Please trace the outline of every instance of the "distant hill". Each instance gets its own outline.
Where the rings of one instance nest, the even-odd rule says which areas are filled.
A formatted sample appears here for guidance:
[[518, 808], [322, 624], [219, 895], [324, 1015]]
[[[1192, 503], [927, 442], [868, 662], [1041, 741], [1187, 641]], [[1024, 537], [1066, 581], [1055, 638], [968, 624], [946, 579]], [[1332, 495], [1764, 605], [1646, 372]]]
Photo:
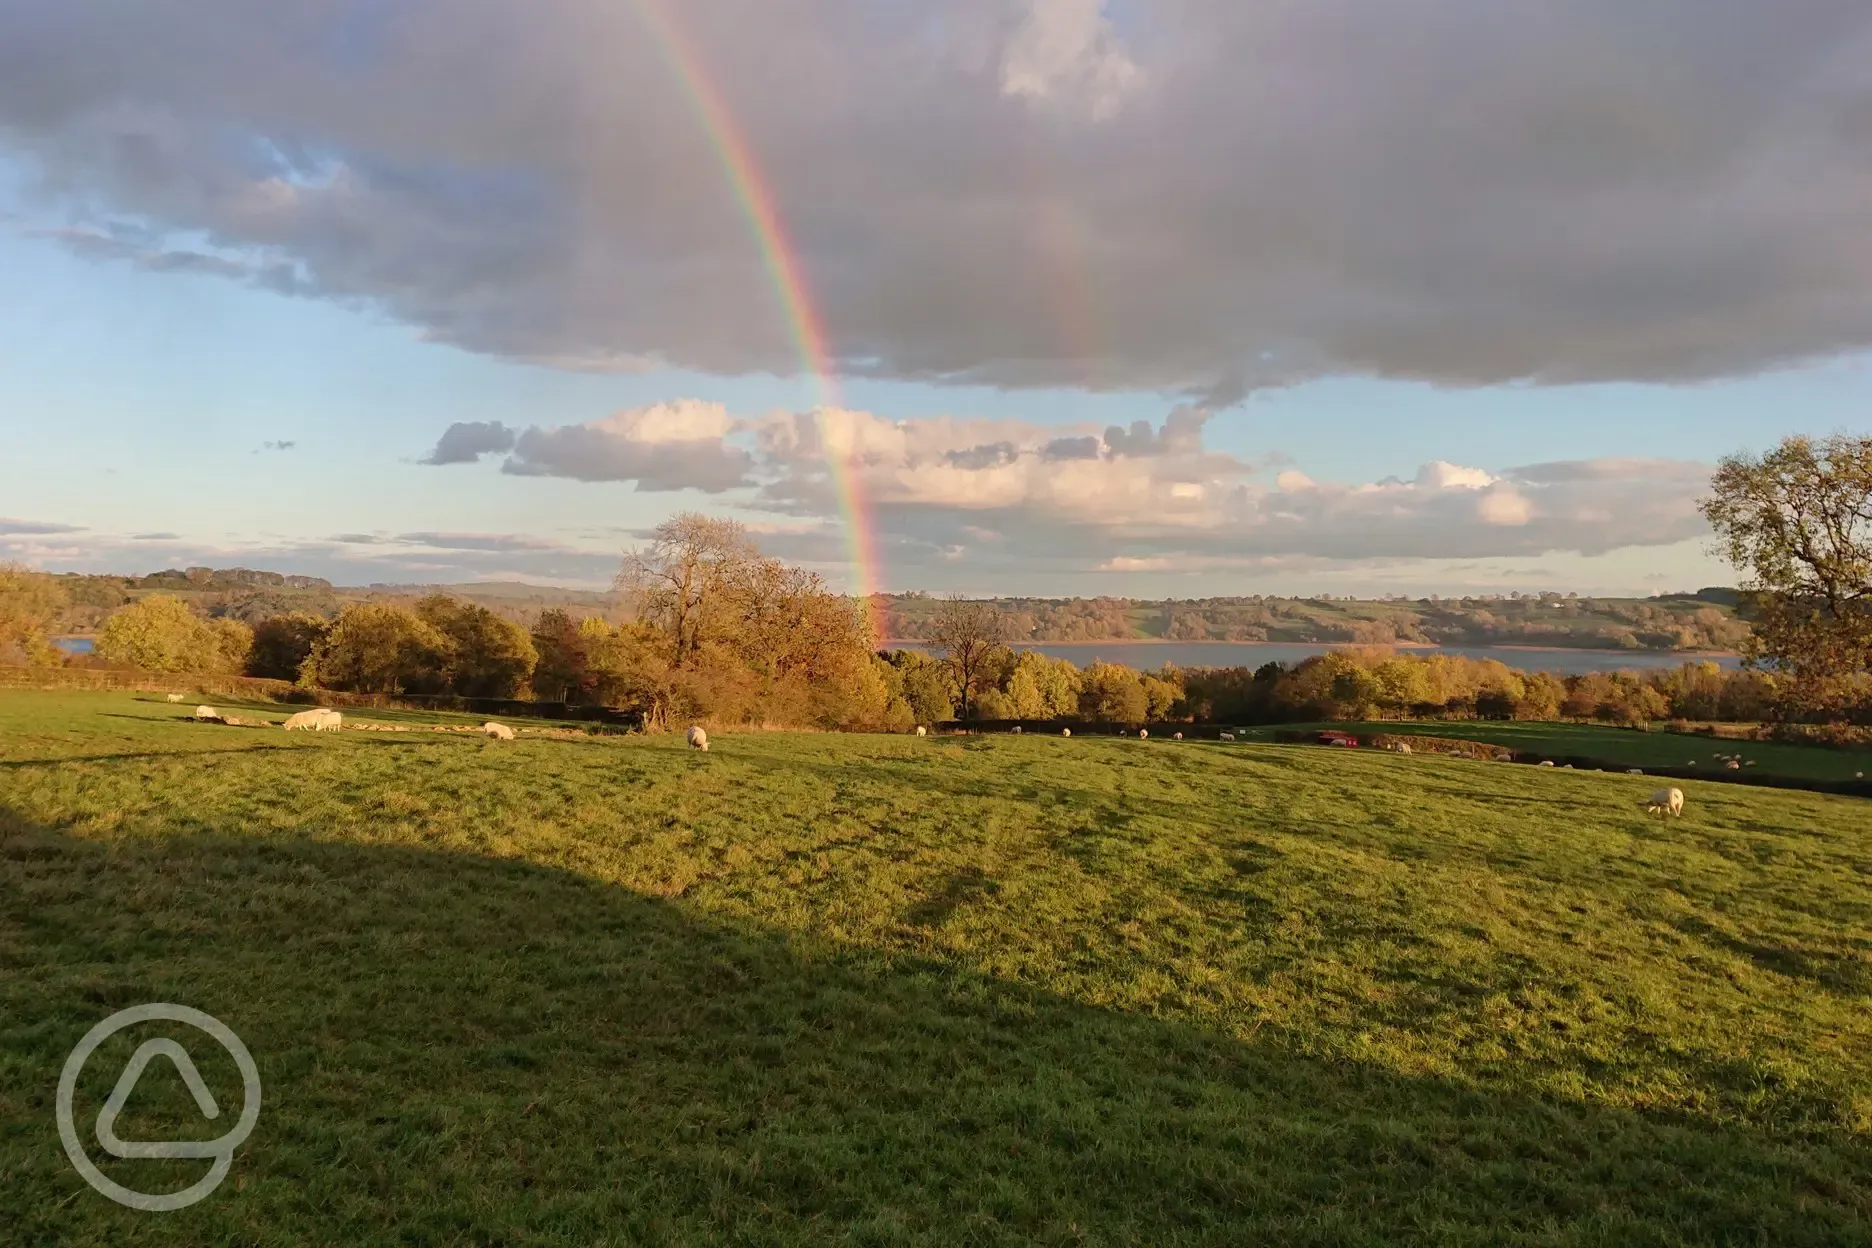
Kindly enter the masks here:
[[[1597, 598], [1556, 594], [1372, 600], [1327, 596], [1296, 598], [1257, 596], [1152, 601], [1113, 597], [993, 599], [1010, 618], [1015, 639], [1036, 642], [1137, 640], [1279, 642], [1320, 644], [1525, 646], [1662, 651], [1733, 651], [1750, 635], [1747, 624], [1737, 616], [1738, 590], [1714, 587], [1645, 598]], [[379, 583], [343, 588], [322, 579], [253, 570], [196, 567], [137, 576], [61, 575], [74, 604], [62, 626], [65, 633], [88, 633], [119, 606], [151, 593], [177, 594], [208, 614], [251, 621], [295, 610], [332, 617], [350, 601], [413, 601], [427, 593], [444, 592], [479, 603], [509, 618], [529, 624], [542, 611], [558, 607], [579, 616], [605, 611], [615, 603], [611, 593], [505, 581], [428, 585]], [[915, 640], [926, 636], [940, 599], [925, 593], [873, 595], [873, 610], [884, 640]]]

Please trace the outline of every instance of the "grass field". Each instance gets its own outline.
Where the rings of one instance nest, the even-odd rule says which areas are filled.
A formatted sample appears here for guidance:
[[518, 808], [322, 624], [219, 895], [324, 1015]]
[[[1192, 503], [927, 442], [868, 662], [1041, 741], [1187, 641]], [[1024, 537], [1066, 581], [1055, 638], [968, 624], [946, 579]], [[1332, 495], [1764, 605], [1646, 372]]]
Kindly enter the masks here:
[[[666, 738], [492, 741], [444, 734], [296, 734], [183, 723], [186, 708], [121, 695], [0, 693], [0, 1242], [26, 1244], [1224, 1244], [1831, 1245], [1872, 1243], [1872, 803], [1693, 781], [1682, 821], [1646, 820], [1640, 778], [1295, 746], [1092, 739], [723, 734], [705, 756]], [[148, 1001], [179, 1001], [225, 1020], [253, 1052], [266, 1089], [259, 1123], [219, 1192], [180, 1213], [133, 1213], [92, 1192], [62, 1155], [52, 1113], [60, 1067], [81, 1034], [112, 1011]], [[117, 1127], [127, 1140], [215, 1135], [158, 1062]], [[120, 1033], [88, 1063], [77, 1100], [84, 1137], [133, 1046], [158, 1031]], [[207, 1163], [108, 1160], [105, 1172], [150, 1191], [185, 1187]], [[240, 1104], [232, 1064], [207, 1041], [189, 1046], [221, 1104]]]
[[1647, 732], [1593, 724], [1499, 721], [1401, 721], [1287, 725], [1239, 730], [1242, 737], [1270, 741], [1277, 732], [1293, 729], [1336, 728], [1358, 733], [1383, 731], [1474, 740], [1550, 756], [1590, 757], [1629, 767], [1682, 767], [1694, 763], [1715, 773], [1723, 768], [1716, 755], [1737, 755], [1756, 762], [1753, 771], [1819, 780], [1851, 780], [1861, 773], [1872, 776], [1872, 750], [1823, 748], [1814, 746], [1727, 740], [1658, 731]]

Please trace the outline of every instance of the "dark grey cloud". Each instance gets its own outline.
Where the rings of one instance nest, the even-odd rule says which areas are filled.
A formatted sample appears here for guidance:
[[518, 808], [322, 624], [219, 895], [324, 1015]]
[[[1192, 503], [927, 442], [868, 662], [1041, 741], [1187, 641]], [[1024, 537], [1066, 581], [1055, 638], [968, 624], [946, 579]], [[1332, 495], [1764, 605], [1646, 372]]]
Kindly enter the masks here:
[[503, 464], [502, 472], [522, 476], [544, 476], [591, 482], [634, 482], [640, 491], [696, 490], [716, 494], [748, 484], [752, 457], [743, 449], [714, 441], [651, 442], [622, 437], [602, 429], [584, 425], [529, 429], [520, 435], [512, 457]]
[[25, 536], [32, 535], [52, 535], [85, 532], [84, 527], [70, 525], [0, 517], [0, 534]]
[[456, 422], [446, 429], [430, 454], [419, 462], [431, 465], [446, 465], [474, 462], [483, 454], [507, 452], [513, 449], [519, 433], [499, 422]]
[[1099, 437], [1091, 435], [1057, 438], [1047, 442], [1042, 449], [1042, 457], [1049, 460], [1096, 459], [1102, 454], [1103, 444]]
[[952, 466], [974, 471], [1011, 463], [1019, 456], [1019, 449], [1011, 442], [1003, 441], [945, 452], [942, 457], [944, 462]]
[[[1257, 387], [1342, 371], [1460, 384], [1685, 379], [1740, 374], [1872, 345], [1872, 177], [1872, 9], [1860, 0], [1574, 0], [1570, 3], [1164, 0], [1105, 16], [1085, 0], [950, 0], [939, 9], [866, 0], [696, 0], [671, 7], [748, 135], [826, 327], [834, 363], [847, 374], [958, 382], [1166, 389], [1223, 407]], [[721, 374], [795, 370], [798, 358], [756, 246], [678, 80], [630, 5], [557, 0], [333, 6], [322, 0], [123, 5], [10, 0], [0, 54], [0, 141], [41, 173], [34, 215], [67, 209], [79, 249], [370, 306], [469, 350], [599, 368], [669, 364]]]
[[1128, 430], [1119, 426], [1111, 426], [1105, 431], [1104, 442], [1113, 454], [1131, 456], [1185, 454], [1200, 450], [1202, 446], [1202, 428], [1212, 414], [1206, 408], [1183, 405], [1172, 410], [1159, 428], [1144, 420], [1134, 421]]

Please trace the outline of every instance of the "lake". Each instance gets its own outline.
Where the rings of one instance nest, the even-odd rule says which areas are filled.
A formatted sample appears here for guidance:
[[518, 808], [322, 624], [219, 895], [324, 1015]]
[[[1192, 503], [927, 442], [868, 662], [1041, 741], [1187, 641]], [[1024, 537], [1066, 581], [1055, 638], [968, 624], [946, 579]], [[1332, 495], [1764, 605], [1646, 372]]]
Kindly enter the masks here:
[[92, 653], [94, 649], [94, 640], [87, 637], [63, 637], [54, 639], [54, 644], [60, 649], [72, 654], [85, 654]]
[[[1273, 660], [1287, 664], [1347, 646], [1343, 644], [1207, 642], [1098, 641], [1094, 642], [1015, 644], [1016, 649], [1029, 649], [1085, 667], [1096, 660], [1144, 669], [1155, 669], [1171, 663], [1179, 667], [1257, 667]], [[1557, 648], [1511, 648], [1448, 646], [1400, 648], [1400, 653], [1422, 655], [1440, 654], [1475, 659], [1494, 659], [1516, 669], [1573, 674], [1619, 670], [1671, 668], [1707, 657], [1728, 671], [1740, 668], [1739, 656], [1708, 656], [1656, 651], [1615, 651]], [[895, 641], [887, 647], [929, 651], [927, 644]]]

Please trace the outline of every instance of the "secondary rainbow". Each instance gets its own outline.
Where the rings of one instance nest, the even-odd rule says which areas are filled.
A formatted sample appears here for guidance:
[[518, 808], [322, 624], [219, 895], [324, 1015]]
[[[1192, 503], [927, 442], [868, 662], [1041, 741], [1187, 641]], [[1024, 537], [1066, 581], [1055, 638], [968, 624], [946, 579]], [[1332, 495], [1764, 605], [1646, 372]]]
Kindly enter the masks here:
[[[666, 58], [716, 154], [730, 188], [748, 222], [759, 247], [802, 366], [815, 385], [818, 412], [843, 408], [838, 379], [831, 361], [824, 324], [815, 307], [798, 258], [752, 148], [695, 48], [662, 0], [636, 0], [643, 23]], [[820, 415], [819, 430], [828, 470], [845, 526], [855, 592], [868, 624], [871, 620], [870, 597], [877, 585], [871, 518], [853, 463], [830, 444], [825, 418]]]

